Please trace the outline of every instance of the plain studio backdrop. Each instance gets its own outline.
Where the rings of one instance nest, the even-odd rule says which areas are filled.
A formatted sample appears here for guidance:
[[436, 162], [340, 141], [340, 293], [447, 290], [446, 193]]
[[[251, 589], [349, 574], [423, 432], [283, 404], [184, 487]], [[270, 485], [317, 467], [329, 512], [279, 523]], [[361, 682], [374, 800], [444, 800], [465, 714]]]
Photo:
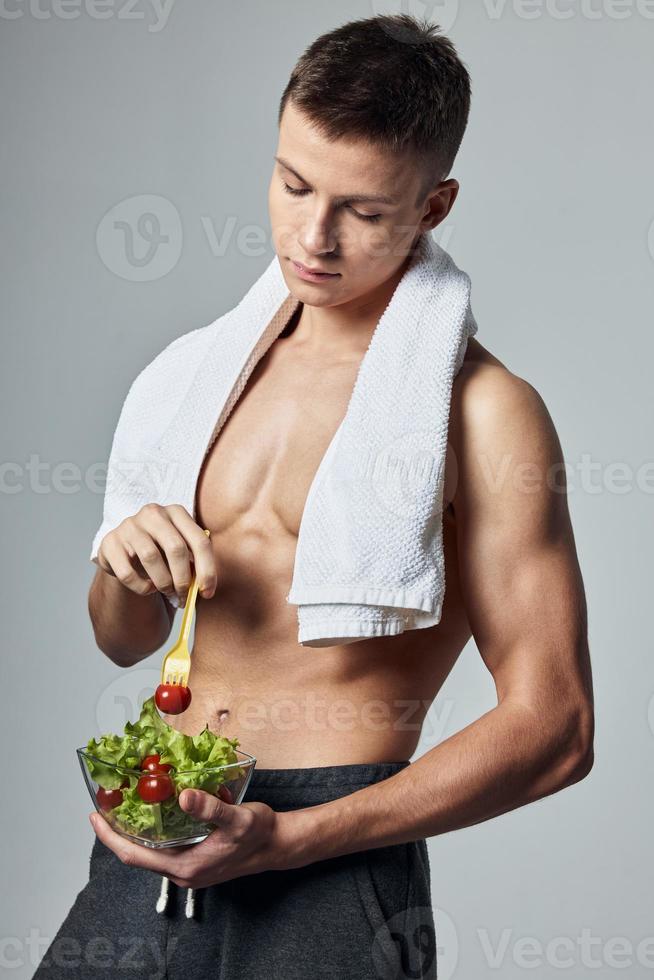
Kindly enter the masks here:
[[[0, 13], [2, 102], [3, 400], [2, 500], [4, 670], [3, 861], [0, 968], [17, 980], [29, 977], [86, 879], [93, 834], [87, 816], [92, 807], [73, 750], [99, 731], [120, 730], [157, 678], [159, 654], [124, 672], [97, 651], [87, 612], [87, 593], [95, 568], [87, 558], [102, 511], [102, 477], [120, 407], [133, 377], [174, 337], [210, 322], [235, 304], [272, 259], [267, 206], [279, 98], [298, 55], [321, 33], [352, 19], [403, 10], [441, 23], [472, 73], [473, 97], [469, 126], [452, 174], [462, 185], [454, 210], [434, 236], [470, 275], [479, 341], [541, 392], [557, 427], [568, 468], [569, 500], [588, 601], [596, 706], [596, 762], [588, 779], [556, 795], [487, 822], [429, 840], [440, 980], [503, 977], [648, 977], [654, 967], [654, 922], [651, 915], [654, 717], [651, 629], [654, 477], [651, 386], [654, 249], [651, 106], [654, 5], [643, 0], [482, 0], [463, 3], [225, 3], [195, 0], [55, 4], [53, 0], [7, 0]], [[492, 680], [471, 641], [428, 715], [416, 758], [496, 704]]]

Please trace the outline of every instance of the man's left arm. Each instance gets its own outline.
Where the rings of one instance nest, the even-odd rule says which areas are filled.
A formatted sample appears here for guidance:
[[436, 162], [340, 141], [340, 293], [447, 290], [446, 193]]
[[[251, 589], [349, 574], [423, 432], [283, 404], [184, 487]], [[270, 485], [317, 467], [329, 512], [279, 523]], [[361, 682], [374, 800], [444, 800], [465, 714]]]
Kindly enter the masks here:
[[553, 793], [585, 777], [592, 768], [594, 721], [585, 596], [568, 509], [564, 466], [557, 433], [541, 396], [529, 383], [496, 365], [464, 366], [453, 391], [451, 441], [457, 448], [458, 480], [453, 498], [461, 586], [471, 630], [483, 661], [495, 679], [498, 705], [391, 777], [329, 803], [278, 815], [279, 866], [296, 867], [336, 855], [429, 837], [479, 823]]

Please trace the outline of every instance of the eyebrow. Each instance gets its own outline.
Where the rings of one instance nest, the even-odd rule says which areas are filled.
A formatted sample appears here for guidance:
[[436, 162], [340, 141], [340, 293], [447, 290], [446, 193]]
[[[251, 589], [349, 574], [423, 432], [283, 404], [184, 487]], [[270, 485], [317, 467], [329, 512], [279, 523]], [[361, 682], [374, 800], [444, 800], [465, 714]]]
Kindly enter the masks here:
[[[396, 199], [392, 197], [384, 195], [358, 194], [352, 194], [350, 195], [340, 196], [334, 199], [334, 203], [339, 204], [347, 202], [373, 202], [393, 205], [398, 203]], [[309, 182], [304, 178], [286, 161], [282, 157], [274, 156], [274, 159], [301, 181], [310, 186]]]

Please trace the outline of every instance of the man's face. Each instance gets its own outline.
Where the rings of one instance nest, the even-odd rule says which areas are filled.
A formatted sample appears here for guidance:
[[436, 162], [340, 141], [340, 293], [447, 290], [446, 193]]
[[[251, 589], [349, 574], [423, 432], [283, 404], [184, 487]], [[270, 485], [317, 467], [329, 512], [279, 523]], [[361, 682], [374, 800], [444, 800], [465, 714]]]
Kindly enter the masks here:
[[[274, 246], [289, 290], [300, 300], [312, 306], [335, 306], [366, 296], [387, 280], [407, 261], [408, 251], [423, 227], [420, 222], [426, 211], [425, 203], [415, 207], [422, 174], [410, 156], [398, 157], [360, 140], [326, 141], [289, 99], [283, 114], [269, 193], [269, 209]], [[318, 281], [308, 281], [299, 274], [294, 262], [334, 274]], [[383, 202], [372, 199], [379, 196], [389, 199]]]

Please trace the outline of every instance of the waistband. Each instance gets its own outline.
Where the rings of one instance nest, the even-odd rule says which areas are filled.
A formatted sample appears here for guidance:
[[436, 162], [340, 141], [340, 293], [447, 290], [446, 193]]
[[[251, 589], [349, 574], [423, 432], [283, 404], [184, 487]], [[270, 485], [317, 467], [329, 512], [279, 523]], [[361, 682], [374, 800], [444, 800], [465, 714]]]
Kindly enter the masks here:
[[296, 768], [260, 769], [254, 768], [242, 802], [261, 801], [275, 807], [299, 807], [305, 804], [326, 801], [343, 796], [365, 786], [388, 778], [410, 765], [410, 759], [400, 761], [351, 764]]
[[359, 783], [365, 784], [383, 779], [409, 765], [411, 760], [400, 761], [336, 765], [298, 768], [278, 768], [270, 769], [254, 768], [249, 785], [289, 787], [295, 787], [323, 785], [338, 786]]

